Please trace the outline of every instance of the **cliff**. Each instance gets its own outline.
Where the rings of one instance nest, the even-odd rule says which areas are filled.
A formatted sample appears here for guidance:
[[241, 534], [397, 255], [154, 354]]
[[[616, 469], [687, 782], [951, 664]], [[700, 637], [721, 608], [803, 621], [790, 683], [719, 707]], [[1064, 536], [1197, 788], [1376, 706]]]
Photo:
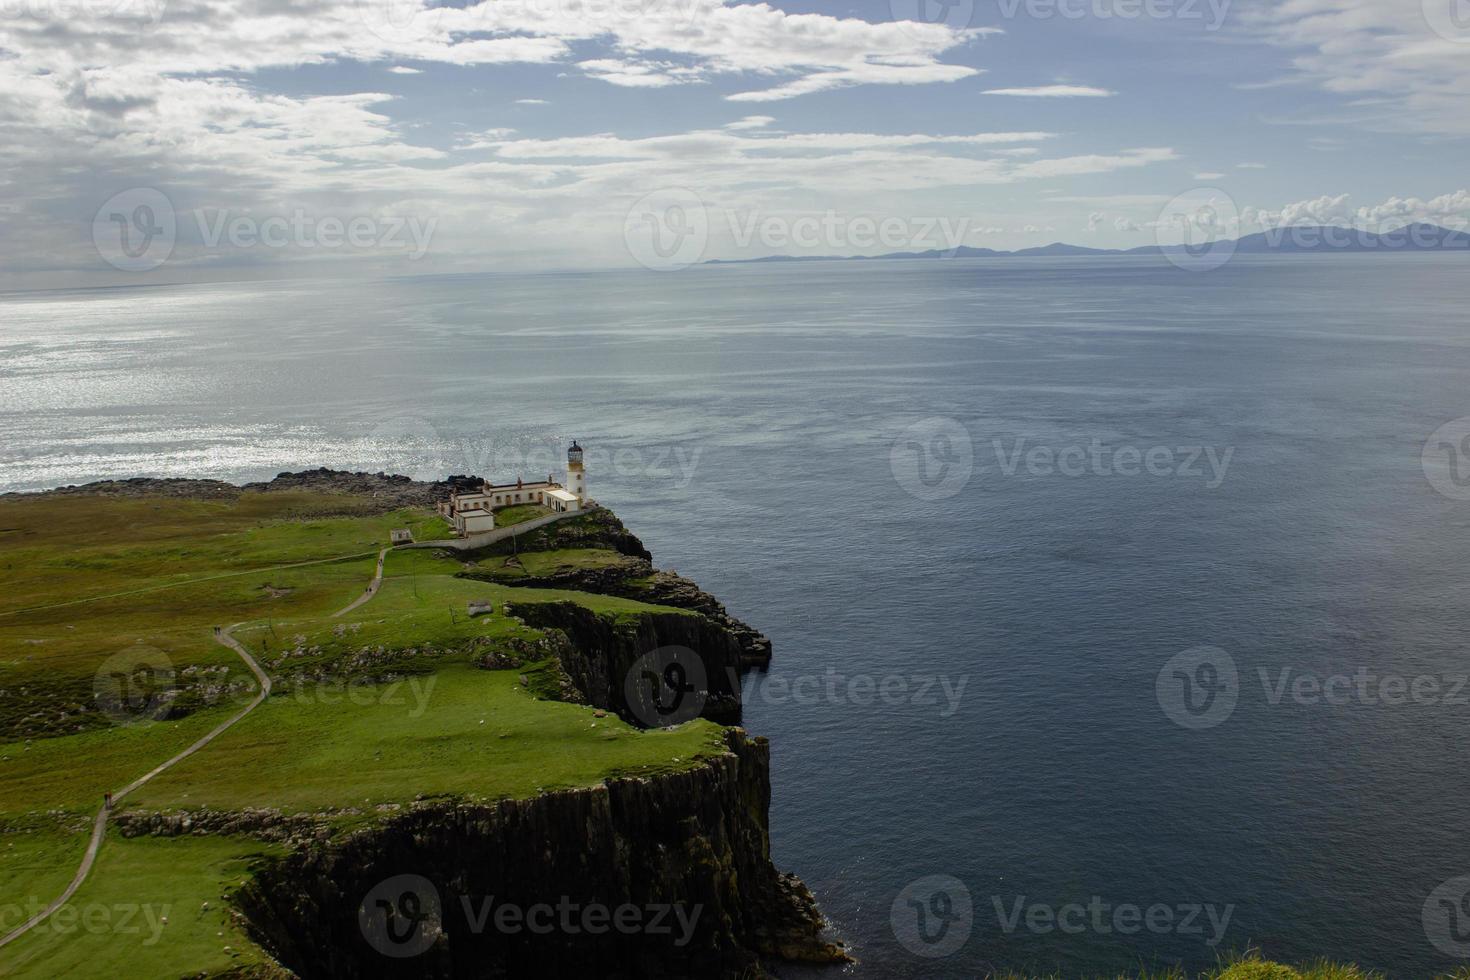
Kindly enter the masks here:
[[702, 705], [696, 714], [721, 723], [734, 724], [740, 722], [741, 698], [738, 678], [743, 669], [743, 653], [733, 636], [717, 624], [701, 616], [672, 613], [639, 615], [615, 620], [569, 602], [514, 603], [507, 610], [533, 628], [559, 631], [568, 641], [559, 645], [558, 655], [564, 671], [585, 702], [613, 712], [633, 724], [648, 727], [652, 721], [645, 706], [629, 703], [626, 681], [633, 673], [635, 665], [652, 651], [668, 650], [697, 684]]
[[[765, 635], [730, 614], [724, 605], [694, 582], [675, 573], [654, 569], [648, 549], [610, 510], [597, 509], [572, 520], [551, 525], [521, 537], [515, 546], [522, 552], [582, 548], [605, 548], [624, 556], [616, 564], [595, 568], [571, 569], [543, 575], [524, 575], [510, 580], [490, 569], [465, 572], [462, 576], [524, 587], [564, 589], [623, 597], [698, 613], [728, 635], [739, 649], [738, 670], [768, 666], [771, 658], [771, 642]], [[504, 542], [476, 554], [467, 555], [472, 559], [507, 554], [513, 545]]]
[[[778, 873], [768, 856], [769, 758], [767, 742], [733, 728], [726, 733], [727, 751], [690, 770], [647, 778], [611, 778], [598, 786], [479, 806], [446, 801], [425, 802], [383, 824], [264, 863], [231, 897], [253, 938], [300, 977], [762, 977], [762, 957], [830, 963], [846, 958], [840, 948], [821, 939], [822, 920], [811, 894], [795, 877]], [[364, 929], [359, 913], [365, 896], [397, 877], [389, 902], [419, 910], [417, 923], [390, 936]], [[567, 909], [574, 926], [538, 931], [497, 916], [495, 908], [510, 907], [526, 913], [538, 904]], [[586, 910], [631, 908], [622, 927], [594, 928]], [[384, 955], [397, 942], [412, 956]]]

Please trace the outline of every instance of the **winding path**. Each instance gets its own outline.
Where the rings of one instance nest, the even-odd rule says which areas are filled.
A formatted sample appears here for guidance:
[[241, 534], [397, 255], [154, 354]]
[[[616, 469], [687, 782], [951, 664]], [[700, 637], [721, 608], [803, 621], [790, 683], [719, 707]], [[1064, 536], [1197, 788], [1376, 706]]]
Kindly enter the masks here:
[[[216, 641], [234, 651], [245, 663], [257, 679], [259, 689], [253, 700], [240, 712], [223, 722], [190, 746], [112, 795], [113, 805], [157, 776], [205, 747], [248, 715], [270, 695], [271, 680], [246, 649], [229, 634], [240, 623], [216, 632]], [[41, 923], [72, 898], [90, 873], [103, 840], [110, 809], [105, 805], [97, 812], [88, 845], [76, 874], [61, 895], [40, 912], [0, 939], [0, 947], [7, 945]]]
[[[231, 631], [242, 624], [236, 624], [216, 631], [215, 641], [231, 649], [241, 658], [257, 679], [259, 690], [249, 705], [177, 754], [112, 795], [111, 802], [114, 806], [132, 792], [205, 747], [256, 709], [271, 693], [271, 680], [245, 648], [232, 637]], [[104, 838], [110, 807], [104, 805], [96, 814], [87, 848], [76, 873], [62, 894], [41, 911], [0, 939], [0, 947], [6, 946], [44, 921], [72, 898], [90, 874]], [[581, 512], [556, 514], [462, 539], [411, 544], [403, 547], [449, 547], [461, 550], [483, 547], [500, 540], [541, 527]], [[388, 547], [379, 552], [374, 576], [363, 594], [330, 618], [341, 618], [375, 597], [382, 585], [386, 556], [394, 548]], [[106, 596], [93, 597], [55, 605], [0, 613], [4, 615], [53, 608], [174, 587], [192, 582], [177, 582]], [[278, 568], [293, 568], [353, 559], [362, 555], [285, 565]], [[194, 582], [260, 573], [271, 569], [256, 569], [249, 571], [208, 577]]]
[[348, 614], [374, 597], [377, 593], [382, 583], [386, 556], [393, 548], [382, 549], [378, 556], [375, 574], [364, 593], [343, 609], [332, 614], [331, 618], [339, 618]]

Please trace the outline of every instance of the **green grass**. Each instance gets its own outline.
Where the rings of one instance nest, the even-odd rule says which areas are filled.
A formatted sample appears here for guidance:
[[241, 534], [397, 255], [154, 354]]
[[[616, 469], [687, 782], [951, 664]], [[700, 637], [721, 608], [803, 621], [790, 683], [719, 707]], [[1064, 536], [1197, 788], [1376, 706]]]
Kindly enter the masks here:
[[488, 576], [498, 580], [510, 582], [530, 577], [539, 578], [561, 573], [615, 567], [625, 561], [625, 557], [612, 550], [592, 548], [583, 548], [520, 553], [516, 562], [507, 563], [507, 556], [492, 556], [481, 559], [471, 573], [477, 576]]
[[324, 615], [361, 593], [391, 527], [425, 527], [440, 519], [425, 509], [407, 509], [385, 514], [367, 514], [371, 501], [312, 494], [246, 494], [229, 503], [176, 500], [39, 497], [0, 501], [0, 609], [0, 737], [62, 735], [105, 724], [91, 709], [95, 674], [110, 657], [142, 647], [160, 652], [178, 670], [221, 667], [235, 673], [241, 665], [211, 640], [211, 626], [288, 615]]
[[[1155, 968], [1108, 975], [1098, 975], [1096, 980], [1384, 980], [1383, 975], [1354, 965], [1321, 960], [1302, 966], [1293, 967], [1263, 959], [1255, 950], [1224, 958], [1218, 967], [1195, 974], [1176, 967]], [[1058, 974], [1046, 975], [1000, 972], [986, 975], [988, 980], [1062, 980]], [[1436, 980], [1470, 980], [1470, 968], [1461, 968], [1447, 974], [1440, 974]]]
[[[91, 820], [89, 816], [72, 819], [36, 818], [17, 825], [0, 824], [0, 934], [8, 933], [21, 917], [30, 917], [30, 906], [42, 907], [65, 889], [84, 853], [91, 830]], [[23, 916], [10, 905], [27, 907]]]
[[293, 813], [409, 802], [419, 795], [454, 795], [480, 800], [529, 796], [542, 789], [593, 785], [613, 773], [649, 773], [691, 766], [696, 758], [721, 750], [721, 728], [702, 719], [668, 731], [639, 731], [611, 715], [598, 719], [588, 707], [538, 700], [520, 684], [518, 671], [488, 671], [452, 664], [427, 677], [398, 684], [363, 687], [336, 703], [322, 704], [312, 691], [300, 697], [273, 698], [203, 753], [162, 774], [123, 804], [130, 809], [279, 807]]
[[111, 727], [67, 737], [0, 744], [0, 782], [6, 789], [0, 796], [0, 819], [56, 809], [75, 814], [92, 814], [101, 803], [104, 791], [116, 791], [195, 741], [241, 706], [232, 703], [192, 714], [180, 720]]
[[[596, 784], [612, 775], [669, 772], [724, 750], [720, 726], [700, 720], [669, 731], [639, 732], [613, 716], [537, 696], [550, 685], [542, 634], [507, 614], [507, 603], [570, 601], [619, 623], [650, 613], [692, 614], [626, 599], [460, 578], [465, 556], [428, 549], [392, 551], [379, 595], [346, 617], [331, 616], [361, 594], [392, 528], [408, 526], [421, 541], [444, 533], [443, 521], [424, 509], [372, 514], [372, 502], [310, 494], [246, 494], [231, 502], [41, 497], [0, 503], [0, 700], [0, 892], [43, 905], [63, 889], [75, 870], [103, 792], [115, 791], [191, 744], [248, 701], [250, 675], [236, 655], [213, 640], [213, 626], [239, 624], [234, 633], [277, 677], [332, 676], [342, 681], [284, 685], [252, 714], [201, 752], [158, 777], [119, 804], [122, 810], [271, 807], [291, 812], [328, 812], [345, 825], [377, 820], [420, 795], [491, 800]], [[160, 937], [68, 928], [66, 917], [0, 951], [0, 975], [174, 975], [258, 964], [265, 957], [227, 923], [219, 897], [266, 845], [220, 837], [123, 839], [110, 832], [91, 878], [71, 903], [81, 910], [144, 902], [173, 909]], [[165, 720], [116, 721], [95, 710], [93, 682], [110, 657], [140, 653], [164, 658], [191, 713]], [[524, 556], [530, 574], [615, 563], [615, 553], [583, 549]], [[488, 672], [471, 664], [489, 650], [525, 667]], [[501, 512], [507, 521], [531, 520], [545, 509], [520, 507]], [[471, 600], [489, 600], [495, 614], [469, 619]]]
[[509, 506], [498, 509], [494, 513], [496, 527], [506, 527], [549, 516], [553, 513], [549, 508], [538, 504], [522, 504]]
[[[289, 618], [240, 627], [234, 634], [272, 674], [324, 669], [337, 674], [381, 675], [381, 670], [368, 670], [364, 664], [381, 663], [399, 671], [427, 671], [446, 658], [468, 659], [461, 655], [533, 642], [543, 634], [520, 624], [505, 614], [506, 603], [569, 601], [615, 619], [657, 612], [689, 615], [687, 611], [615, 597], [564, 590], [516, 588], [441, 574], [394, 574], [399, 558], [415, 552], [396, 552], [390, 555], [383, 585], [375, 598], [344, 617]], [[495, 614], [470, 618], [467, 607], [471, 601], [491, 601]]]
[[[125, 838], [109, 833], [93, 873], [66, 907], [0, 952], [0, 976], [47, 979], [64, 976], [169, 977], [191, 972], [215, 972], [269, 961], [230, 921], [222, 890], [241, 881], [252, 858], [276, 851], [270, 844], [228, 837]], [[9, 902], [1, 907], [14, 923], [24, 902]]]

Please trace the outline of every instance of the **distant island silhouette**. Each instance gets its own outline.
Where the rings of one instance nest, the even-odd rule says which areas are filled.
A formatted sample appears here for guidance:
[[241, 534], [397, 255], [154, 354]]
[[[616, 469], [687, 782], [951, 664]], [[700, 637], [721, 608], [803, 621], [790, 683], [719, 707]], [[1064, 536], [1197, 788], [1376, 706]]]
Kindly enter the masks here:
[[1275, 228], [1240, 238], [1196, 245], [1145, 246], [1128, 249], [1100, 249], [1058, 242], [1043, 246], [1010, 251], [967, 246], [953, 248], [895, 252], [878, 255], [775, 255], [743, 259], [711, 259], [701, 264], [744, 264], [774, 262], [973, 258], [986, 257], [1052, 257], [1186, 254], [1233, 246], [1235, 252], [1245, 254], [1322, 252], [1412, 252], [1452, 250], [1470, 250], [1470, 235], [1418, 222], [1382, 234], [1359, 229], [1318, 225]]

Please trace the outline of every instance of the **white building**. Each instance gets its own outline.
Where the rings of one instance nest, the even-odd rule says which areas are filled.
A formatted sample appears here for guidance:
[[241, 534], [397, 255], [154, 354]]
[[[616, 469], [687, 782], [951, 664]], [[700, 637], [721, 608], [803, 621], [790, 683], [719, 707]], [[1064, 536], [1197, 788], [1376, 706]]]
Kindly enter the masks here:
[[514, 483], [496, 484], [485, 482], [477, 491], [451, 494], [448, 500], [440, 502], [438, 510], [461, 536], [495, 529], [494, 512], [505, 507], [529, 504], [543, 506], [556, 513], [566, 513], [583, 509], [587, 503], [583, 449], [574, 441], [568, 452], [567, 474], [565, 485], [549, 474], [545, 481], [527, 482], [520, 478]]

